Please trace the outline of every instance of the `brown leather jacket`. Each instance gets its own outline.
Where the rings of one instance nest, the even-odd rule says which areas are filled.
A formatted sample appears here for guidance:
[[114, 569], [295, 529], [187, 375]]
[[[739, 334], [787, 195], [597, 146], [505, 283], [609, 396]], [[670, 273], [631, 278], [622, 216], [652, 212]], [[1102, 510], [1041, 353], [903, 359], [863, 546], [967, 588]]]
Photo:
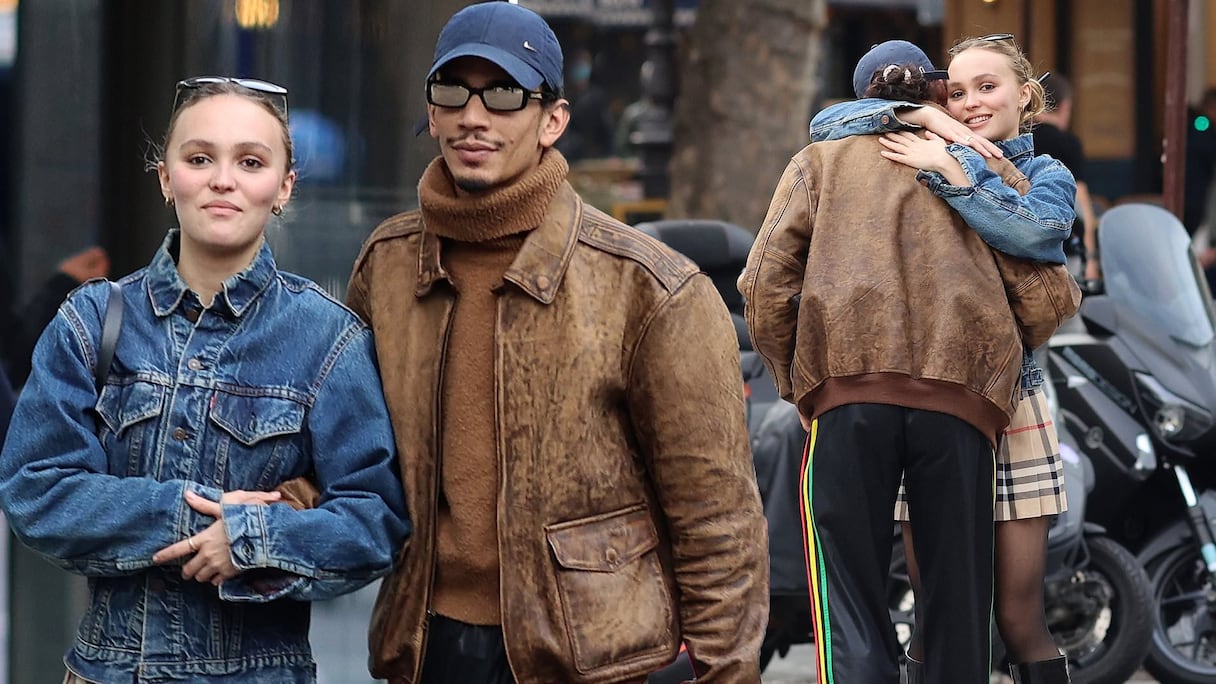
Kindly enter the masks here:
[[[519, 682], [636, 682], [673, 659], [682, 640], [688, 643], [705, 682], [759, 682], [758, 651], [767, 622], [768, 588], [767, 537], [746, 432], [736, 337], [725, 307], [709, 280], [690, 262], [658, 242], [584, 204], [568, 184], [562, 184], [542, 224], [530, 233], [506, 275], [498, 306], [496, 335], [497, 439], [501, 475], [498, 512], [502, 623], [511, 669]], [[440, 241], [424, 231], [418, 211], [385, 220], [367, 241], [354, 267], [347, 303], [372, 326], [400, 456], [402, 477], [415, 530], [394, 572], [383, 582], [369, 628], [372, 675], [403, 682], [419, 681], [436, 553], [439, 391], [454, 293], [439, 257]]]
[[[768, 364], [783, 397], [798, 404], [805, 414], [815, 416], [844, 403], [875, 400], [875, 381], [902, 392], [908, 401], [930, 401], [926, 407], [966, 419], [993, 439], [1009, 420], [1021, 367], [1023, 339], [1038, 345], [1079, 306], [1079, 290], [1064, 269], [1014, 259], [991, 250], [949, 206], [915, 182], [915, 170], [880, 157], [878, 136], [859, 136], [807, 146], [793, 158], [781, 179], [738, 286], [747, 301], [746, 315], [754, 346]], [[1015, 172], [1001, 175], [1014, 187], [1026, 179]]]

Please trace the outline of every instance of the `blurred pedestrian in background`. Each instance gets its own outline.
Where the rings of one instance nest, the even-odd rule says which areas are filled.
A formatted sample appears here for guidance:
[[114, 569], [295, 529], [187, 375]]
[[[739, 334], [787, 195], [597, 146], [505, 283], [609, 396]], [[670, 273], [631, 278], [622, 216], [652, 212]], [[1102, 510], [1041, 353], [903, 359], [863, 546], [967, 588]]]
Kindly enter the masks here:
[[[1070, 129], [1073, 106], [1073, 90], [1071, 82], [1062, 74], [1054, 72], [1040, 81], [1045, 93], [1046, 108], [1034, 118], [1034, 125], [1031, 129], [1034, 147], [1033, 152], [1036, 156], [1046, 155], [1059, 161], [1071, 172], [1076, 182], [1075, 208], [1077, 216], [1069, 243], [1079, 246], [1084, 262], [1084, 279], [1093, 280], [1100, 278], [1100, 264], [1098, 240], [1098, 225], [1093, 203], [1086, 180], [1086, 158], [1081, 140]], [[1075, 253], [1075, 247], [1069, 253]]]
[[1188, 232], [1194, 235], [1202, 227], [1206, 228], [1206, 238], [1199, 244], [1198, 255], [1199, 261], [1205, 272], [1210, 291], [1216, 292], [1216, 193], [1213, 188], [1216, 184], [1216, 88], [1210, 88], [1205, 91], [1197, 109], [1191, 113], [1187, 137], [1183, 222]]
[[1209, 88], [1204, 93], [1197, 108], [1191, 112], [1187, 133], [1183, 223], [1189, 233], [1193, 235], [1209, 216], [1207, 214], [1208, 200], [1216, 173], [1216, 88]]
[[91, 279], [107, 277], [111, 263], [105, 250], [96, 245], [71, 255], [60, 262], [57, 268], [22, 305], [17, 301], [15, 285], [6, 263], [0, 263], [0, 291], [0, 361], [5, 368], [13, 386], [19, 388], [29, 375], [31, 356], [35, 345], [44, 328], [54, 317], [61, 303], [72, 290]]
[[594, 59], [588, 50], [578, 50], [569, 69], [569, 81], [566, 95], [569, 100], [570, 121], [566, 131], [554, 146], [571, 162], [612, 156], [615, 130], [608, 96], [596, 80], [597, 72]]

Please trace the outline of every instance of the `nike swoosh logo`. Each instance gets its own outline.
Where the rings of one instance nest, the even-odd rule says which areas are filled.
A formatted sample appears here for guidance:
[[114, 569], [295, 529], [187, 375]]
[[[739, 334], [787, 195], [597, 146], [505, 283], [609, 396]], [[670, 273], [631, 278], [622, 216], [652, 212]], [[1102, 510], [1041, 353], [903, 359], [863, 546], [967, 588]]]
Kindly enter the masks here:
[[523, 48], [530, 51], [534, 52], [538, 52], [529, 42], [525, 40], [523, 43]]

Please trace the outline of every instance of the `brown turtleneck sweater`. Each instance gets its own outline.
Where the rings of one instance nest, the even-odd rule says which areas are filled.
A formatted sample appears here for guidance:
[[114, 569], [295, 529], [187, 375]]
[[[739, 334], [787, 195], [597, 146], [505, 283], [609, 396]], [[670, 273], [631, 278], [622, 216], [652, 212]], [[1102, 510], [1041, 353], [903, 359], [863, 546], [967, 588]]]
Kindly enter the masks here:
[[441, 260], [458, 292], [448, 339], [441, 391], [441, 477], [438, 510], [437, 566], [431, 609], [442, 615], [472, 624], [501, 625], [497, 515], [497, 496], [500, 474], [495, 415], [495, 327], [497, 303], [504, 274], [516, 256], [527, 235], [542, 220], [555, 193], [565, 179], [568, 169], [565, 159], [554, 149], [543, 154], [541, 164], [514, 184], [477, 196], [457, 196], [451, 176], [441, 158], [430, 163], [419, 184], [419, 197], [425, 230], [442, 238]]

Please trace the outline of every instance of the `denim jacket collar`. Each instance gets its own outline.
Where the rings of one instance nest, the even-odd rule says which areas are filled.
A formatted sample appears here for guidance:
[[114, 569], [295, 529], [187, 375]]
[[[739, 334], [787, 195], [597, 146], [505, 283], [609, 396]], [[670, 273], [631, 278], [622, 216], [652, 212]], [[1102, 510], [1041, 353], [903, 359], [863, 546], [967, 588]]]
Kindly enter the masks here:
[[[504, 280], [512, 282], [541, 303], [550, 304], [554, 299], [569, 265], [578, 237], [583, 208], [581, 200], [568, 182], [564, 182], [557, 192], [541, 224], [529, 233], [513, 262], [504, 275]], [[421, 238], [418, 275], [415, 292], [416, 296], [421, 297], [429, 293], [435, 281], [441, 279], [452, 280], [441, 262], [441, 243], [439, 237], [424, 229]]]
[[1002, 150], [1006, 158], [1015, 163], [1023, 157], [1034, 153], [1033, 141], [1033, 137], [1031, 133], [1024, 133], [1009, 140], [993, 141], [996, 146]]
[[[153, 308], [158, 316], [167, 316], [179, 307], [190, 290], [178, 274], [175, 256], [179, 249], [180, 230], [172, 229], [168, 234], [149, 266], [147, 272], [147, 282]], [[223, 304], [231, 315], [240, 318], [258, 296], [274, 279], [277, 267], [268, 245], [264, 240], [257, 255], [247, 268], [225, 280], [221, 285], [221, 290], [214, 302]]]

